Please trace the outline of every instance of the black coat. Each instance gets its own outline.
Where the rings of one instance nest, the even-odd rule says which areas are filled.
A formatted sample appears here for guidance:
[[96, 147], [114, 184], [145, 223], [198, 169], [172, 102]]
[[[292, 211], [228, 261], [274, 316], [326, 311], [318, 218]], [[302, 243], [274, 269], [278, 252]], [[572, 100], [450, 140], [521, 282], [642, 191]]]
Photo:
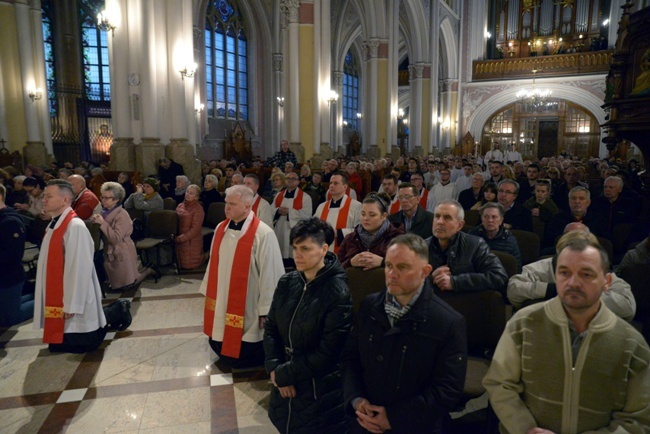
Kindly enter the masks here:
[[503, 223], [511, 225], [511, 229], [523, 230], [533, 232], [532, 219], [532, 215], [530, 210], [524, 207], [519, 202], [514, 202], [510, 209], [506, 210]]
[[282, 387], [292, 385], [296, 388], [297, 396], [291, 399], [282, 398], [277, 388], [272, 387], [269, 405], [269, 418], [281, 433], [346, 433], [339, 367], [339, 357], [348, 336], [352, 319], [352, 302], [345, 273], [335, 255], [328, 251], [325, 260], [325, 266], [309, 284], [305, 284], [304, 275], [297, 271], [286, 274], [279, 280], [265, 326], [264, 347], [266, 356], [265, 365], [267, 372], [275, 371], [276, 384]]
[[451, 238], [451, 242], [446, 250], [442, 252], [437, 238], [433, 237], [427, 241], [429, 248], [429, 262], [434, 270], [441, 266], [448, 265], [452, 274], [451, 280], [454, 292], [463, 292], [485, 290], [496, 290], [505, 296], [508, 279], [507, 273], [500, 261], [492, 252], [484, 240], [476, 236], [467, 234], [463, 232], [459, 232]]
[[[415, 215], [410, 230], [406, 233], [413, 233], [425, 239], [426, 239], [432, 236], [433, 214], [427, 211], [418, 205], [418, 209]], [[404, 215], [402, 210], [388, 216], [388, 220], [392, 223], [400, 223], [404, 224]]]
[[410, 311], [391, 327], [384, 309], [386, 291], [371, 294], [365, 299], [361, 307], [357, 324], [353, 329], [341, 358], [341, 371], [343, 379], [345, 409], [357, 431], [363, 431], [356, 421], [352, 402], [357, 398], [366, 398], [371, 404], [385, 407], [394, 434], [439, 433], [442, 421], [454, 407], [462, 395], [466, 371], [467, 353], [465, 322], [464, 318], [433, 293], [429, 280], [425, 278], [425, 286]]

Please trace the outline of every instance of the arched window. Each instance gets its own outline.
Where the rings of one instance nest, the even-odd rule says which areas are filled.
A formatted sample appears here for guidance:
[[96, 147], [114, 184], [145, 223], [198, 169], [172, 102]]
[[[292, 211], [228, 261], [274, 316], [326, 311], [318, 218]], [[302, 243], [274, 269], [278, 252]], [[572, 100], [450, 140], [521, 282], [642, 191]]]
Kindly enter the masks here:
[[44, 1], [42, 11], [42, 27], [44, 42], [44, 49], [46, 76], [47, 95], [50, 117], [56, 116], [58, 108], [57, 103], [56, 83], [55, 66], [54, 67], [55, 59], [53, 40], [53, 21], [52, 4]]
[[101, 31], [97, 27], [96, 17], [98, 12], [102, 9], [103, 1], [95, 0], [81, 0], [81, 15], [82, 25], [81, 27], [82, 37], [84, 84], [85, 95], [88, 100], [99, 101], [110, 101], [110, 82], [109, 67], [108, 44], [108, 32]]
[[205, 38], [206, 52], [206, 93], [208, 116], [216, 118], [244, 120], [248, 118], [247, 44], [242, 17], [235, 0], [211, 0], [208, 4], [206, 18]]
[[358, 65], [351, 51], [348, 52], [345, 58], [344, 68], [343, 89], [343, 121], [356, 130], [357, 126], [358, 101], [359, 97], [359, 80]]

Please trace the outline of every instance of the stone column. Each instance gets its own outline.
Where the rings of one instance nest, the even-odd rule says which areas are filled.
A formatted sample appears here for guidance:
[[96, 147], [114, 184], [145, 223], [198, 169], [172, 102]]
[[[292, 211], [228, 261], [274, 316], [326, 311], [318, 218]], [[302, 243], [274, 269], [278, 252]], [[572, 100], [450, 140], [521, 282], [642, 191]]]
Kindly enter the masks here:
[[[288, 67], [287, 81], [289, 85], [286, 92], [283, 113], [288, 116], [284, 119], [289, 128], [288, 139], [293, 148], [300, 145], [301, 138], [300, 117], [300, 66], [301, 62], [300, 55], [300, 35], [301, 31], [299, 19], [299, 11], [300, 5], [299, 0], [282, 0], [280, 7], [283, 13], [284, 18], [288, 23], [288, 57], [287, 61]], [[273, 151], [279, 150], [279, 140], [274, 146]]]
[[[273, 75], [274, 73], [273, 87], [276, 91], [276, 97], [274, 103], [274, 110], [273, 112], [277, 127], [274, 132], [273, 143], [280, 143], [282, 139], [287, 137], [285, 113], [285, 105], [287, 102], [287, 97], [282, 88], [282, 82], [284, 58], [282, 53], [273, 53]], [[282, 98], [279, 102], [278, 98]]]
[[345, 153], [346, 152], [345, 145], [346, 145], [343, 141], [343, 88], [344, 72], [340, 71], [334, 71], [332, 74], [332, 88], [339, 94], [339, 100], [337, 104], [335, 104], [332, 110], [334, 123], [333, 127], [334, 133], [330, 147], [334, 152]]
[[[366, 127], [364, 136], [367, 137], [369, 146], [379, 146], [377, 141], [378, 121], [377, 115], [378, 95], [377, 91], [378, 73], [378, 61], [377, 56], [379, 44], [379, 40], [368, 40], [363, 43], [363, 47], [366, 49], [367, 69], [368, 73], [367, 82], [367, 87], [368, 91], [366, 94], [368, 98], [367, 104], [365, 104], [366, 110], [364, 114], [364, 121]], [[386, 151], [385, 143], [380, 149], [380, 154]]]
[[42, 133], [42, 137], [46, 152], [53, 156], [53, 149], [48, 99], [47, 96], [47, 86], [45, 64], [44, 46], [43, 44], [44, 38], [42, 28], [42, 13], [40, 0], [30, 0], [30, 10], [32, 34], [35, 42], [34, 47], [34, 71], [36, 86], [43, 89], [43, 98], [37, 108], [39, 115], [39, 121]]

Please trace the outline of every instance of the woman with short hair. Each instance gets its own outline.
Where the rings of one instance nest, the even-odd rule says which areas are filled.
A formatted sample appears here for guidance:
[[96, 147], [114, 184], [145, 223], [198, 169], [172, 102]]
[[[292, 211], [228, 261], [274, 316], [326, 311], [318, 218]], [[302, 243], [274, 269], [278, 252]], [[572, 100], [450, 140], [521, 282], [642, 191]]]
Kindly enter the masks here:
[[175, 243], [179, 268], [184, 269], [196, 269], [204, 262], [203, 247], [202, 224], [204, 220], [205, 213], [198, 200], [201, 193], [201, 189], [198, 185], [192, 184], [187, 187], [184, 201], [175, 209], [179, 219], [178, 226], [178, 234], [175, 238]]
[[339, 369], [339, 358], [351, 327], [352, 303], [345, 273], [335, 255], [329, 251], [329, 245], [334, 242], [334, 231], [330, 225], [316, 217], [297, 222], [290, 232], [290, 242], [293, 248], [296, 271], [285, 274], [278, 283], [266, 321], [264, 337], [265, 367], [273, 385], [270, 396], [268, 413], [272, 422], [280, 432], [295, 433], [346, 433], [347, 428]]
[[105, 182], [100, 189], [100, 198], [102, 209], [100, 213], [94, 214], [91, 218], [93, 222], [99, 224], [103, 242], [104, 267], [113, 291], [123, 291], [137, 285], [150, 275], [156, 272], [151, 268], [145, 267], [142, 271], [138, 271], [136, 246], [131, 238], [133, 230], [133, 224], [128, 212], [119, 204], [124, 200], [125, 190], [118, 182]]

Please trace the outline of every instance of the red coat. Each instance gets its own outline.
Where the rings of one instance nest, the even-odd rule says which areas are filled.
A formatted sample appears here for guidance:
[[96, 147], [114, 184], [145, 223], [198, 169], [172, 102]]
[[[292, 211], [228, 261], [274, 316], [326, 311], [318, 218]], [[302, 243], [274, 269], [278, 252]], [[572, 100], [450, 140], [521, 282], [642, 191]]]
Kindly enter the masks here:
[[202, 225], [204, 218], [204, 211], [198, 200], [190, 203], [185, 201], [177, 206], [176, 211], [179, 218], [178, 236], [175, 238], [175, 242], [177, 251], [177, 258], [180, 268], [187, 269], [194, 269], [200, 266], [203, 261], [203, 246]]
[[390, 224], [387, 230], [376, 240], [369, 250], [365, 248], [360, 238], [356, 229], [345, 237], [337, 253], [339, 260], [344, 268], [352, 267], [350, 260], [359, 253], [368, 251], [384, 258], [387, 250], [388, 245], [391, 240], [399, 235], [404, 234], [404, 226], [398, 222]]
[[99, 199], [97, 197], [92, 191], [88, 189], [84, 189], [80, 194], [78, 198], [72, 202], [71, 206], [79, 218], [83, 220], [88, 220], [92, 215], [94, 210], [99, 203]]
[[363, 182], [360, 176], [357, 172], [353, 172], [355, 173], [351, 175], [347, 175], [348, 179], [349, 186], [355, 190], [357, 194], [357, 200], [361, 201], [362, 199]]

